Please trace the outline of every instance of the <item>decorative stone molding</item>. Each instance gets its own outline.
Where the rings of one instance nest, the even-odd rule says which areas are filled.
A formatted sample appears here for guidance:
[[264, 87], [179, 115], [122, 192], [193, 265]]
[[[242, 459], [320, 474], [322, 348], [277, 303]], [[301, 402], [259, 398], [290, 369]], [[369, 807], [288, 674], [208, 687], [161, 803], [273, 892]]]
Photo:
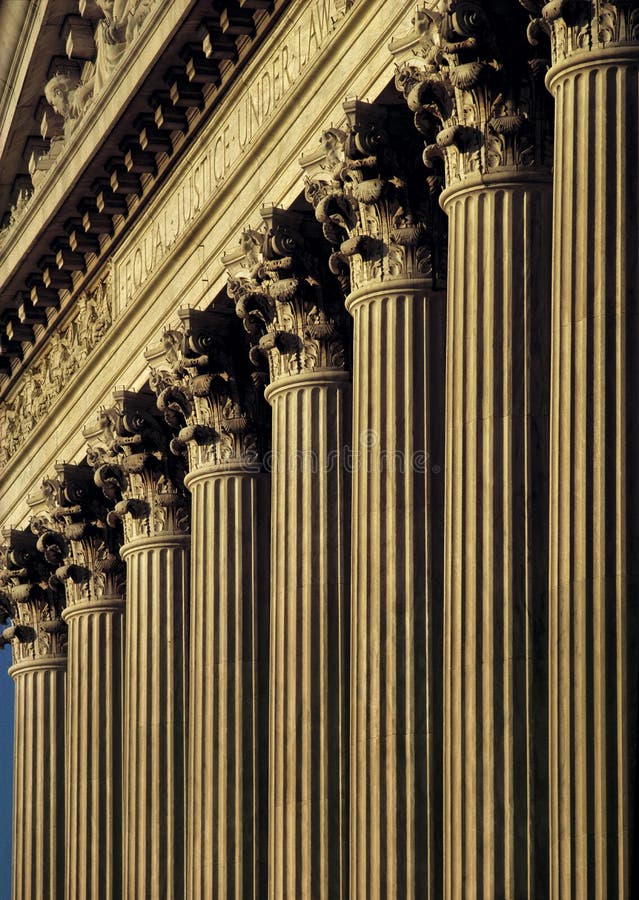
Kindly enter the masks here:
[[573, 0], [556, 0], [546, 3], [541, 0], [520, 0], [520, 4], [531, 14], [527, 37], [534, 46], [545, 36], [550, 36], [552, 63], [556, 65], [578, 53], [637, 43], [639, 39], [639, 2], [635, 0], [584, 0], [580, 3]]
[[1, 640], [3, 645], [8, 643], [12, 645], [14, 663], [66, 655], [66, 626], [61, 617], [64, 604], [64, 595], [55, 581], [50, 579], [52, 569], [36, 546], [36, 536], [27, 530], [6, 529], [3, 533], [4, 542], [0, 548], [0, 606], [5, 616], [11, 619], [11, 625], [2, 632]]
[[125, 588], [125, 567], [118, 554], [121, 538], [118, 527], [106, 525], [108, 512], [102, 495], [94, 481], [91, 467], [58, 463], [56, 467], [56, 476], [43, 481], [42, 492], [47, 502], [48, 514], [34, 517], [31, 522], [31, 530], [39, 536], [37, 546], [47, 562], [55, 567], [55, 579], [66, 588], [67, 607], [94, 602], [100, 602], [107, 597], [123, 596]]
[[358, 100], [344, 102], [347, 119], [346, 129], [332, 128], [322, 134], [321, 141], [324, 152], [321, 157], [301, 159], [306, 173], [306, 198], [313, 206], [326, 238], [336, 249], [329, 258], [330, 269], [339, 279], [346, 294], [369, 282], [392, 277], [417, 277], [430, 279], [435, 289], [446, 277], [446, 234], [445, 221], [437, 202], [440, 185], [438, 177], [426, 178], [421, 164], [419, 143], [402, 126], [403, 117], [383, 107]]
[[123, 524], [126, 544], [137, 538], [173, 534], [187, 534], [189, 530], [189, 511], [183, 481], [185, 470], [184, 460], [169, 450], [171, 436], [159, 416], [153, 396], [123, 390], [114, 392], [115, 406], [101, 411], [97, 429], [85, 432], [89, 443], [87, 458], [95, 470], [95, 480], [107, 499], [115, 502], [115, 508], [107, 515], [107, 524], [113, 527], [120, 519]]
[[[337, 286], [333, 287], [330, 276], [324, 274], [325, 268], [313, 245], [314, 233], [303, 215], [268, 205], [260, 211], [265, 225], [259, 229], [246, 229], [242, 234], [240, 252], [226, 254], [222, 260], [229, 274], [228, 292], [249, 336], [251, 346], [250, 359], [259, 368], [266, 357], [271, 382], [283, 377], [326, 368], [342, 370], [347, 367], [344, 337], [345, 317]], [[257, 383], [266, 381], [266, 373], [263, 369], [254, 377]]]
[[415, 116], [415, 125], [425, 138], [424, 163], [433, 171], [439, 171], [443, 158], [447, 187], [488, 173], [544, 167], [549, 170], [552, 163], [552, 117], [543, 79], [547, 65], [520, 37], [525, 18], [517, 8], [500, 11], [471, 0], [447, 0], [437, 9], [417, 9], [413, 22], [414, 43], [407, 58], [405, 40], [398, 41], [396, 49], [399, 56], [396, 86], [405, 96], [409, 107]]
[[57, 330], [52, 334], [42, 355], [26, 368], [21, 380], [21, 389], [9, 399], [0, 400], [0, 471], [24, 443], [33, 429], [53, 408], [75, 374], [81, 369], [89, 355], [110, 329], [113, 313], [110, 272], [94, 289], [80, 293], [75, 305], [72, 316]]
[[171, 441], [171, 450], [179, 455], [188, 450], [190, 472], [207, 465], [238, 465], [257, 466], [261, 458], [264, 410], [253, 386], [241, 377], [240, 366], [234, 358], [232, 338], [233, 314], [220, 311], [202, 311], [182, 308], [179, 312], [180, 328], [166, 330], [163, 337], [163, 368], [151, 367], [150, 383], [157, 395], [157, 405], [169, 426], [180, 429], [178, 436]]

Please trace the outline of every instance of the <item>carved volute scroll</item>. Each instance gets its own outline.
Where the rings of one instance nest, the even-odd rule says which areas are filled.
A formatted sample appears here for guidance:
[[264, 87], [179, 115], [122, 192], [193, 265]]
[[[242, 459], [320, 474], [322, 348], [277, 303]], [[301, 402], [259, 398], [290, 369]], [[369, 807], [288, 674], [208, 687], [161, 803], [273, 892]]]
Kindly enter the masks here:
[[54, 578], [66, 587], [67, 607], [83, 603], [100, 602], [125, 595], [125, 568], [118, 551], [122, 541], [121, 527], [117, 521], [111, 526], [107, 524], [108, 511], [104, 496], [95, 483], [92, 469], [87, 465], [71, 465], [60, 462], [56, 467], [56, 476], [43, 481], [42, 492], [47, 502], [48, 514], [36, 516], [31, 520], [31, 529], [38, 537], [38, 548], [55, 571]]
[[38, 548], [36, 536], [29, 530], [6, 529], [3, 533], [3, 543], [0, 549], [0, 606], [5, 619], [11, 619], [11, 624], [2, 632], [0, 643], [12, 645], [14, 663], [66, 656], [66, 625], [60, 616], [64, 607], [64, 594], [57, 580], [51, 577], [54, 571]]
[[368, 282], [395, 277], [417, 277], [430, 280], [434, 289], [443, 284], [446, 271], [446, 220], [437, 203], [442, 181], [434, 171], [429, 178], [421, 163], [421, 149], [418, 137], [406, 129], [406, 117], [401, 110], [392, 110], [357, 100], [344, 102], [347, 121], [346, 129], [332, 128], [322, 134], [321, 139], [324, 155], [301, 162], [306, 171], [306, 198], [313, 206], [326, 238], [335, 249], [330, 259], [331, 270], [338, 276], [346, 294]]
[[326, 267], [312, 218], [271, 206], [261, 210], [264, 226], [258, 230], [246, 229], [242, 234], [240, 251], [224, 255], [223, 262], [229, 274], [228, 293], [235, 303], [237, 314], [243, 322], [251, 343], [251, 360], [260, 372], [266, 359], [271, 383], [280, 378], [321, 369], [347, 369], [345, 342], [345, 316], [337, 283]]
[[583, 51], [595, 51], [639, 42], [639, 2], [635, 0], [586, 0], [579, 2], [572, 0], [556, 0], [546, 3], [541, 0], [520, 0], [521, 5], [531, 15], [528, 27], [528, 37], [532, 45], [543, 45], [545, 36], [550, 36], [552, 62], [554, 66]]
[[515, 5], [496, 0], [489, 4], [471, 0], [446, 0], [433, 9], [418, 9], [413, 20], [414, 44], [407, 55], [405, 41], [400, 41], [396, 86], [404, 95], [415, 118], [415, 125], [425, 138], [424, 163], [436, 172], [442, 158], [445, 164], [446, 186], [452, 186], [491, 173], [515, 172], [534, 168], [549, 171], [552, 163], [552, 111], [544, 80], [548, 63], [524, 39], [525, 13]]
[[130, 542], [136, 538], [189, 533], [188, 498], [183, 485], [185, 470], [185, 459], [172, 453], [169, 446], [172, 436], [156, 407], [155, 396], [148, 394], [122, 390], [114, 392], [114, 406], [100, 411], [97, 428], [84, 430], [88, 441], [87, 457], [95, 471], [94, 480], [107, 499], [115, 503], [114, 509], [107, 515], [107, 524], [113, 526], [119, 520], [123, 522], [125, 542]]
[[208, 311], [182, 308], [179, 312], [179, 328], [166, 330], [163, 337], [163, 360], [159, 366], [152, 366], [150, 382], [157, 395], [157, 405], [169, 426], [180, 431], [170, 444], [171, 450], [178, 455], [188, 451], [190, 472], [207, 465], [232, 465], [259, 466], [263, 451], [265, 410], [263, 402], [236, 357], [237, 352], [233, 334], [236, 318], [232, 312], [220, 310]]

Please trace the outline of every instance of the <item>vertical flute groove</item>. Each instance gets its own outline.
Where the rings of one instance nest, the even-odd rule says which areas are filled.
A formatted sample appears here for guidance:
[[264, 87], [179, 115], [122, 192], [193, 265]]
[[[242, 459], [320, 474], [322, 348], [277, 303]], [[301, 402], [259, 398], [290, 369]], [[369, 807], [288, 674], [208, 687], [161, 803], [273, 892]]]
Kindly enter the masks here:
[[15, 683], [14, 772], [12, 890], [12, 900], [63, 900], [65, 888], [64, 862], [65, 848], [65, 814], [64, 741], [66, 658], [58, 657], [43, 661], [41, 665], [30, 660], [13, 666], [10, 671]]
[[545, 788], [545, 613], [547, 602], [547, 505], [543, 486], [547, 482], [549, 301], [551, 191], [542, 176], [537, 184], [532, 180], [458, 189], [448, 193], [445, 206], [450, 221], [446, 425], [444, 712], [444, 847], [446, 899], [542, 896], [545, 888], [544, 835], [546, 831]]
[[189, 538], [168, 535], [137, 540], [120, 551], [127, 564], [127, 640], [125, 648], [124, 673], [125, 682], [123, 783], [124, 787], [123, 834], [124, 847], [123, 896], [133, 900], [149, 896], [180, 900], [184, 895], [185, 759], [185, 727], [188, 681], [186, 673], [189, 614]]
[[441, 527], [436, 520], [442, 515], [444, 298], [413, 280], [398, 287], [391, 283], [362, 288], [346, 302], [354, 317], [354, 462], [352, 536], [351, 827], [351, 898], [441, 897], [441, 743], [437, 735], [442, 703], [436, 675], [441, 644]]
[[550, 517], [550, 601], [552, 613], [549, 626], [551, 854], [550, 896], [553, 900], [631, 898], [632, 857], [636, 854], [635, 825], [631, 815], [636, 795], [638, 613], [634, 600], [639, 596], [639, 481], [635, 473], [639, 442], [636, 426], [636, 395], [639, 388], [637, 286], [639, 229], [636, 213], [639, 200], [636, 172], [639, 147], [635, 124], [639, 107], [639, 57], [636, 42], [616, 58], [599, 47], [573, 67], [552, 69], [548, 77], [556, 102], [555, 195], [552, 343]]
[[269, 897], [275, 900], [305, 896], [320, 898], [347, 897], [348, 602], [348, 543], [349, 489], [344, 466], [344, 455], [350, 432], [350, 377], [341, 372], [324, 371], [301, 376], [285, 385], [275, 382], [266, 394], [273, 407], [273, 450], [271, 540], [271, 594], [269, 832]]
[[261, 899], [266, 886], [266, 790], [268, 642], [268, 530], [263, 526], [268, 519], [268, 476], [246, 472], [226, 473], [222, 471], [197, 472], [188, 479], [193, 505], [189, 730], [188, 819], [188, 898], [206, 900], [211, 897]]

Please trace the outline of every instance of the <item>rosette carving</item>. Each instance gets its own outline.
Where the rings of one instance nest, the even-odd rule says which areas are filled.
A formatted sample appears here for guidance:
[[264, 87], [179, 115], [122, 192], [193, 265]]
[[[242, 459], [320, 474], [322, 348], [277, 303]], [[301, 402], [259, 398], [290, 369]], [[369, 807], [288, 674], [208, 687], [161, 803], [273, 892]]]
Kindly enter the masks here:
[[185, 462], [183, 456], [177, 456], [170, 451], [171, 434], [159, 413], [153, 395], [122, 390], [114, 392], [114, 406], [100, 411], [96, 428], [84, 430], [88, 443], [87, 459], [94, 469], [94, 480], [106, 498], [115, 504], [107, 516], [107, 524], [113, 527], [120, 521], [123, 525], [125, 542], [144, 536], [188, 533], [190, 528], [188, 500], [184, 487]]
[[3, 543], [0, 549], [0, 606], [5, 622], [10, 619], [10, 624], [3, 631], [0, 640], [2, 645], [11, 644], [14, 663], [66, 655], [66, 625], [61, 617], [64, 606], [64, 594], [59, 585], [52, 580], [53, 568], [38, 549], [36, 536], [29, 530], [6, 529], [3, 533]]
[[343, 104], [347, 119], [346, 129], [332, 128], [321, 134], [323, 157], [301, 162], [306, 171], [306, 198], [313, 206], [326, 238], [334, 249], [329, 261], [330, 269], [339, 279], [346, 294], [367, 282], [392, 277], [417, 277], [430, 279], [434, 288], [444, 283], [446, 268], [446, 220], [437, 203], [442, 181], [435, 174], [427, 178], [421, 165], [419, 140], [406, 127], [406, 117], [402, 111], [395, 111], [354, 99]]
[[552, 112], [544, 81], [548, 63], [525, 40], [525, 10], [498, 0], [489, 5], [475, 0], [446, 0], [435, 9], [418, 9], [413, 21], [413, 40], [407, 53], [406, 41], [400, 41], [396, 86], [403, 93], [414, 116], [416, 128], [425, 137], [424, 164], [435, 173], [443, 163], [447, 186], [462, 182], [468, 178], [505, 170], [523, 170], [539, 167], [549, 171], [552, 163]]
[[311, 218], [275, 207], [264, 207], [261, 211], [263, 226], [259, 229], [246, 229], [242, 234], [239, 252], [226, 254], [222, 260], [229, 274], [228, 293], [235, 303], [236, 312], [249, 336], [251, 347], [250, 358], [256, 368], [254, 379], [256, 383], [324, 368], [343, 369], [347, 367], [346, 350], [346, 319], [337, 284], [325, 267], [325, 262], [319, 254], [316, 227]]
[[171, 451], [179, 455], [187, 452], [191, 472], [204, 465], [258, 465], [263, 451], [264, 429], [264, 405], [235, 356], [237, 344], [233, 339], [233, 327], [237, 319], [232, 312], [183, 309], [179, 311], [180, 325], [178, 329], [168, 330], [163, 335], [163, 360], [160, 367], [152, 367], [150, 382], [157, 395], [157, 406], [170, 427], [179, 431], [170, 444]]
[[637, 44], [639, 40], [639, 0], [554, 0], [548, 3], [541, 0], [520, 0], [521, 5], [531, 15], [527, 33], [530, 43], [535, 46], [549, 36], [553, 65], [571, 57], [575, 53], [600, 50], [610, 47]]
[[80, 465], [56, 464], [56, 476], [43, 481], [42, 490], [48, 509], [48, 514], [34, 517], [31, 522], [31, 529], [38, 537], [37, 547], [54, 570], [51, 582], [65, 587], [68, 607], [81, 603], [101, 601], [105, 598], [122, 597], [125, 591], [125, 567], [119, 556], [119, 548], [122, 542], [121, 528], [117, 522], [112, 526], [107, 524], [108, 510], [102, 494], [94, 482], [93, 471], [88, 465]]

